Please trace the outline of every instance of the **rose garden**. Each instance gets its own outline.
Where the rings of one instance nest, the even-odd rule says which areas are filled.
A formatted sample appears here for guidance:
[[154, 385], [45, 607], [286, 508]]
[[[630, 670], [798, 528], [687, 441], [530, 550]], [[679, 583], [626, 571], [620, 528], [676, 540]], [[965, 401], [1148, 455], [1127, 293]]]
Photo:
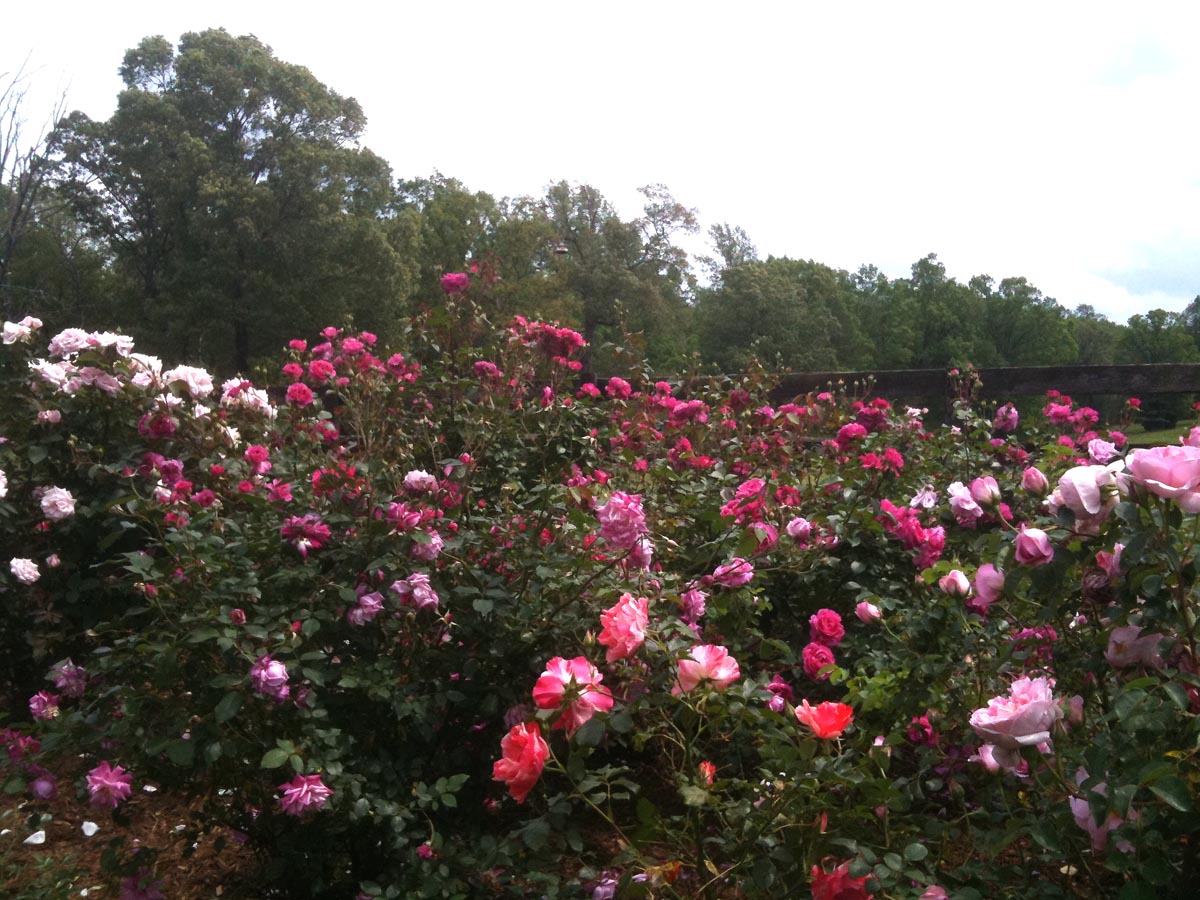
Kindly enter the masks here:
[[122, 335], [73, 329], [47, 335], [35, 318], [3, 325], [0, 514], [3, 518], [3, 812], [5, 872], [33, 871], [54, 803], [87, 809], [105, 853], [102, 897], [171, 897], [162, 851], [125, 817], [128, 803], [186, 802], [181, 840], [209, 837], [260, 862], [242, 897], [943, 898], [1192, 897], [1200, 884], [1200, 666], [1196, 548], [1200, 532], [1200, 429], [1176, 446], [1134, 450], [1091, 409], [1056, 393], [1027, 408], [985, 406], [965, 387], [949, 425], [924, 410], [833, 390], [769, 406], [770, 375], [656, 377], [628, 354], [624, 376], [579, 386], [583, 338], [551, 323], [487, 321], [462, 278], [439, 308], [413, 318], [405, 345], [383, 348], [372, 334], [334, 327], [290, 342], [266, 382], [214, 381], [206, 371], [143, 355]]

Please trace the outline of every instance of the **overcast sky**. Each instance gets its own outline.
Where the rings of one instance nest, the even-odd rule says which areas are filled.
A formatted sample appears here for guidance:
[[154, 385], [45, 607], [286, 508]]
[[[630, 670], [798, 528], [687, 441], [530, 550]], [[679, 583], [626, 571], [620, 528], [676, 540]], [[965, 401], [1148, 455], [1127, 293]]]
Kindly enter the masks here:
[[1023, 276], [1069, 309], [1086, 302], [1118, 322], [1153, 308], [1180, 310], [1200, 292], [1200, 54], [1195, 53], [1200, 3], [977, 3], [627, 2], [393, 2], [287, 3], [211, 0], [200, 5], [129, 1], [106, 5], [61, 0], [51, 5], [13, 4], [4, 11], [0, 72], [15, 70], [28, 53], [34, 77], [31, 118], [65, 88], [69, 107], [105, 119], [115, 106], [122, 56], [143, 37], [219, 27], [258, 36], [286, 61], [304, 65], [333, 90], [358, 98], [370, 120], [365, 144], [390, 162], [398, 178], [442, 173], [498, 196], [541, 193], [546, 184], [562, 179], [593, 184], [628, 218], [640, 213], [638, 186], [661, 181], [708, 226], [723, 221], [746, 229], [762, 255], [808, 258], [852, 271], [869, 262], [895, 278], [928, 253], [936, 253], [954, 278]]

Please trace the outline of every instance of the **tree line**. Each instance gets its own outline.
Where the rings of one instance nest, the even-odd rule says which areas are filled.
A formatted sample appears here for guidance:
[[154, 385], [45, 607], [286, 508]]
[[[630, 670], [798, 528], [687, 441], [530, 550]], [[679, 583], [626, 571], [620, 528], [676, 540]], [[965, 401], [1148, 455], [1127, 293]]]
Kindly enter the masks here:
[[699, 361], [732, 372], [757, 359], [772, 367], [808, 370], [1200, 361], [1200, 297], [1181, 314], [1157, 310], [1116, 324], [1085, 304], [1069, 311], [1022, 278], [954, 280], [933, 254], [915, 262], [908, 277], [890, 279], [871, 265], [852, 273], [810, 260], [760, 256], [743, 229], [721, 223], [708, 231], [713, 255], [694, 259], [678, 245], [698, 228], [696, 214], [661, 185], [644, 187], [642, 215], [623, 220], [599, 191], [585, 184], [553, 183], [539, 197], [497, 198], [442, 175], [397, 180], [387, 162], [360, 143], [367, 120], [359, 104], [322, 84], [304, 67], [279, 60], [261, 40], [217, 30], [184, 34], [177, 45], [149, 36], [124, 55], [117, 110], [104, 122], [73, 111], [33, 143], [21, 133], [24, 75], [19, 71], [0, 88], [0, 296], [6, 315], [35, 312], [50, 325], [123, 328], [144, 347], [174, 360], [203, 364], [223, 374], [252, 372], [292, 337], [351, 320], [359, 327], [394, 338], [406, 314], [438, 304], [442, 274], [470, 270], [473, 297], [498, 320], [516, 314], [554, 319], [580, 329], [595, 349], [588, 364], [601, 375], [618, 364], [604, 350], [607, 338], [633, 339], [656, 367]]

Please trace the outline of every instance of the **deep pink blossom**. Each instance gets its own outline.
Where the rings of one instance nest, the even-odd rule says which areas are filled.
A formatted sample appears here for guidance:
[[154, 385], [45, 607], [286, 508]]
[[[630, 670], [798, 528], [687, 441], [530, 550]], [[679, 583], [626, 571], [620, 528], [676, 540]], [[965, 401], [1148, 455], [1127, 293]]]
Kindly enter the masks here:
[[809, 618], [811, 640], [831, 648], [836, 647], [842, 642], [845, 632], [841, 616], [834, 610], [823, 608]]
[[827, 680], [830, 672], [822, 670], [835, 664], [835, 658], [830, 648], [823, 644], [814, 641], [805, 646], [802, 652], [802, 662], [805, 673], [809, 678], [816, 680]]
[[316, 811], [322, 810], [333, 791], [322, 782], [320, 775], [303, 775], [297, 774], [292, 780], [284, 784], [279, 785], [277, 789], [283, 793], [278, 799], [281, 810], [289, 815], [300, 816], [311, 810]]
[[112, 767], [106, 759], [89, 772], [86, 778], [92, 805], [106, 806], [114, 809], [123, 801], [129, 798], [132, 792], [132, 777], [120, 766]]
[[632, 656], [641, 646], [645, 637], [644, 631], [648, 623], [648, 609], [649, 601], [646, 597], [636, 598], [625, 592], [615, 605], [602, 613], [600, 618], [602, 630], [597, 639], [598, 643], [608, 648], [606, 652], [606, 660], [610, 663]]
[[615, 490], [606, 504], [597, 508], [596, 513], [601, 526], [601, 535], [609, 546], [617, 550], [629, 550], [633, 548], [641, 535], [645, 534], [647, 530], [640, 494], [628, 494]]

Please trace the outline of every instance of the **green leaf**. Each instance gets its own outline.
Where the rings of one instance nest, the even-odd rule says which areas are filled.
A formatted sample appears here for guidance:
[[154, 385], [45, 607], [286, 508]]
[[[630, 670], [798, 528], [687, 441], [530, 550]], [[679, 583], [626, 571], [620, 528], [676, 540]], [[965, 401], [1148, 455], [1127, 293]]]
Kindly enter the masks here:
[[702, 807], [707, 804], [711, 795], [709, 792], [702, 788], [694, 785], [682, 785], [680, 788], [680, 794], [686, 806], [693, 807]]
[[266, 752], [263, 756], [260, 765], [261, 768], [270, 769], [281, 767], [289, 758], [291, 754], [286, 749], [276, 748]]
[[1193, 806], [1191, 797], [1187, 785], [1176, 775], [1166, 775], [1148, 786], [1151, 791], [1170, 806], [1180, 812], [1190, 812]]
[[1182, 711], [1187, 711], [1190, 707], [1190, 700], [1186, 689], [1181, 685], [1175, 682], [1170, 682], [1163, 685], [1164, 689], [1173, 703]]
[[216, 723], [222, 723], [228, 721], [234, 717], [241, 707], [243, 702], [243, 696], [238, 692], [231, 691], [226, 694], [217, 705], [214, 710]]
[[918, 843], [913, 843], [904, 848], [903, 855], [905, 860], [912, 862], [918, 862], [928, 857], [928, 849], [924, 844]]
[[494, 608], [494, 602], [490, 599], [479, 597], [474, 600], [472, 605], [475, 611], [485, 616], [490, 614]]
[[27, 452], [27, 457], [32, 464], [37, 464], [44, 460], [48, 455], [45, 446], [35, 444], [28, 447]]
[[166, 755], [172, 762], [179, 766], [188, 767], [192, 766], [195, 754], [195, 748], [193, 742], [189, 740], [174, 740], [166, 747]]

